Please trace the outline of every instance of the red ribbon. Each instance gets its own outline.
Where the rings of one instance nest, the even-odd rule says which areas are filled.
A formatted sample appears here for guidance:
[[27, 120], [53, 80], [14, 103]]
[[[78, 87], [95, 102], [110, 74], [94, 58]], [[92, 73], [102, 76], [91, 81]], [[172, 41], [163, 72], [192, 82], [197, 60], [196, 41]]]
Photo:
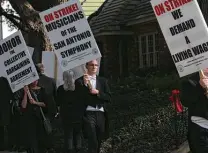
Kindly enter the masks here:
[[180, 95], [180, 91], [176, 89], [174, 90], [172, 90], [172, 94], [169, 98], [169, 99], [172, 103], [174, 108], [175, 108], [178, 113], [184, 112], [183, 111], [183, 107], [181, 103], [179, 95]]

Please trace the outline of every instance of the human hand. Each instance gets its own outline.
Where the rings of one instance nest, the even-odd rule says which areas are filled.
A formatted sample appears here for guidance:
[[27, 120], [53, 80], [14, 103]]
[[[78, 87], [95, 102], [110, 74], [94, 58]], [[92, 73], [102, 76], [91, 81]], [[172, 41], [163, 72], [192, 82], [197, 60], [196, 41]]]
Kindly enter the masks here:
[[99, 94], [99, 90], [95, 89], [91, 89], [90, 92], [91, 94], [96, 95], [94, 94]]
[[200, 81], [199, 82], [202, 88], [208, 89], [208, 78], [200, 78]]
[[25, 87], [24, 85], [24, 89], [23, 87], [25, 93], [26, 93], [30, 90], [29, 89], [27, 85]]
[[46, 105], [42, 102], [37, 102], [37, 105], [41, 107], [45, 107]]
[[83, 77], [84, 81], [84, 83], [86, 86], [89, 82], [89, 76], [86, 72]]

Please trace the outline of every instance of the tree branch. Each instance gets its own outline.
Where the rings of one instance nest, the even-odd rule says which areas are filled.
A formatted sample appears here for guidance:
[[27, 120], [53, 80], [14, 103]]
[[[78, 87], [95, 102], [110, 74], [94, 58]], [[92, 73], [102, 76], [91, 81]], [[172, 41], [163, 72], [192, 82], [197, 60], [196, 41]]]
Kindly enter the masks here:
[[88, 0], [83, 0], [83, 2], [81, 2], [81, 6], [82, 5]]
[[16, 28], [22, 29], [20, 30], [26, 31], [25, 27], [23, 27], [23, 25], [21, 23], [21, 19], [19, 17], [12, 14], [9, 14], [5, 11], [4, 10], [1, 6], [0, 9], [0, 15], [6, 16], [4, 17], [6, 18], [10, 21], [16, 26], [18, 27]]

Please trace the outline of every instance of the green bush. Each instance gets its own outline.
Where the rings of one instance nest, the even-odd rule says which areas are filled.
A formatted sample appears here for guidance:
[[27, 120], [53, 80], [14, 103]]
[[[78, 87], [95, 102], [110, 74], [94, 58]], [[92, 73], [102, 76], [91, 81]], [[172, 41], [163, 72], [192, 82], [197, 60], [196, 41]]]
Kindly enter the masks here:
[[171, 89], [176, 89], [180, 88], [180, 84], [181, 80], [179, 77], [179, 75], [175, 73], [171, 73], [171, 74], [163, 76], [163, 77], [155, 75], [156, 76], [152, 76], [148, 78], [147, 79], [147, 86], [150, 88], [154, 89], [154, 88], [162, 90], [166, 90], [168, 89], [173, 90]]
[[[115, 131], [109, 139], [103, 143], [102, 153], [119, 153], [123, 152], [128, 153], [136, 153], [134, 152], [143, 153], [166, 153], [176, 148], [176, 146], [180, 144], [185, 141], [186, 137], [186, 131], [187, 131], [184, 120], [178, 120], [177, 125], [177, 130], [173, 123], [176, 123], [174, 119], [174, 111], [170, 105], [168, 107], [162, 108], [157, 111], [157, 112], [150, 115], [142, 116], [136, 118], [131, 122], [119, 130]], [[174, 134], [176, 129], [179, 133], [178, 137]]]

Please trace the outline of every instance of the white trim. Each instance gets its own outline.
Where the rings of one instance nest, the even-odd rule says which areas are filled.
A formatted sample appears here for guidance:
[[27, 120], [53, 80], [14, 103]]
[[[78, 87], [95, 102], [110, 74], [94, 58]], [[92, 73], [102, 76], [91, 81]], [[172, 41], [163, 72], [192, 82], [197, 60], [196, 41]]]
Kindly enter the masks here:
[[[157, 61], [157, 55], [159, 51], [156, 50], [156, 39], [155, 34], [156, 36], [157, 32], [149, 32], [151, 33], [141, 34], [143, 35], [138, 35], [136, 39], [135, 37], [135, 40], [136, 46], [139, 46], [139, 50], [136, 51], [139, 52], [139, 58], [138, 56], [139, 60], [138, 58], [139, 62], [139, 68], [153, 67], [157, 66], [159, 61]], [[153, 36], [153, 52], [149, 52], [148, 43], [148, 36], [151, 35]], [[146, 49], [145, 53], [142, 53], [142, 43], [141, 38], [144, 37], [145, 37], [145, 43]], [[153, 63], [151, 66], [150, 63], [150, 54], [153, 54]], [[143, 55], [146, 55], [146, 62], [147, 62], [146, 66], [142, 65], [144, 64], [143, 61], [144, 61], [143, 59]]]

